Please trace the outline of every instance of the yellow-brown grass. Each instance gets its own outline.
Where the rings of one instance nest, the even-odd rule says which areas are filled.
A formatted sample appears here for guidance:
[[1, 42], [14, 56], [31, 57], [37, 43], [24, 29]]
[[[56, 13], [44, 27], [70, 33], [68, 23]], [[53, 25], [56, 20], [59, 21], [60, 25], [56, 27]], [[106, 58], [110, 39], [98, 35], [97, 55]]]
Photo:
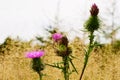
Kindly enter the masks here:
[[[0, 80], [39, 80], [39, 77], [36, 72], [33, 71], [30, 66], [31, 64], [31, 59], [25, 58], [25, 52], [27, 51], [36, 50], [37, 50], [41, 47], [38, 45], [34, 46], [31, 46], [31, 42], [23, 42], [18, 40], [14, 40], [10, 38], [8, 38], [5, 43], [0, 46]], [[117, 52], [113, 51], [113, 47], [110, 45], [105, 45], [102, 47], [100, 47], [96, 49], [91, 53], [88, 64], [86, 68], [84, 76], [83, 75], [83, 80], [120, 80], [120, 50], [117, 50]], [[85, 46], [79, 39], [75, 39], [70, 45], [72, 48], [73, 52], [72, 55], [78, 58], [73, 60], [73, 61], [79, 73], [79, 74], [74, 73], [71, 75], [70, 76], [70, 80], [79, 80], [79, 77], [83, 66], [84, 60], [84, 50]], [[43, 80], [64, 80], [63, 77], [63, 75], [61, 71], [55, 68], [48, 66], [47, 65], [43, 71], [43, 73], [47, 75], [43, 77]], [[44, 57], [42, 57], [44, 63], [48, 63], [51, 64], [55, 62], [60, 62], [61, 60], [61, 58], [55, 55], [54, 50], [50, 44], [44, 48], [45, 52], [46, 53]]]

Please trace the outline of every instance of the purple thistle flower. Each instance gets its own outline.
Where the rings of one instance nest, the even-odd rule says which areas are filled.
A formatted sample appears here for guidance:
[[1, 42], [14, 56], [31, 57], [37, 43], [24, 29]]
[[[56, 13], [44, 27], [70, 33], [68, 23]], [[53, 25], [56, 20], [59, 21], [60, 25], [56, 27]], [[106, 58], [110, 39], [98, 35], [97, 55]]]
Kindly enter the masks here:
[[32, 52], [27, 52], [26, 55], [27, 58], [39, 58], [43, 56], [44, 55], [44, 51], [30, 51]]
[[99, 12], [99, 10], [96, 4], [94, 3], [91, 8], [90, 12], [92, 16], [97, 16]]
[[56, 41], [60, 40], [63, 36], [62, 34], [58, 33], [54, 33], [52, 36], [53, 40]]

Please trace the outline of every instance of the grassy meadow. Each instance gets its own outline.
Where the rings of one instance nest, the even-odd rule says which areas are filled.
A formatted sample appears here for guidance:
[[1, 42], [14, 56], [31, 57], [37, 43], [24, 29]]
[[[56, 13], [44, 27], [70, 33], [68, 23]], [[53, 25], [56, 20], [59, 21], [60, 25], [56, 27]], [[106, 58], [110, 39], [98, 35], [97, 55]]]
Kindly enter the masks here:
[[[41, 46], [36, 44], [37, 45], [32, 46], [32, 41], [27, 42], [15, 39], [7, 38], [5, 42], [4, 43], [0, 45], [0, 80], [39, 80], [39, 77], [37, 73], [32, 70], [30, 66], [31, 64], [31, 59], [27, 58], [25, 58], [25, 52], [34, 50], [38, 50], [42, 47]], [[94, 50], [90, 56], [88, 64], [86, 68], [85, 73], [83, 77], [83, 80], [120, 80], [120, 47], [118, 46], [113, 46], [109, 44], [105, 44], [103, 45], [98, 47], [94, 49]], [[73, 61], [75, 65], [77, 70], [78, 70], [79, 74], [74, 73], [71, 75], [70, 76], [70, 80], [79, 80], [79, 78], [84, 62], [84, 48], [86, 47], [83, 43], [79, 38], [77, 38], [68, 45], [72, 48], [72, 55], [76, 57]], [[45, 68], [43, 71], [43, 73], [47, 75], [43, 76], [43, 80], [64, 80], [63, 77], [63, 75], [61, 71], [55, 68], [49, 66], [45, 66]], [[61, 57], [56, 56], [55, 52], [54, 54], [54, 50], [52, 47], [52, 43], [51, 45], [50, 43], [46, 45], [44, 49], [45, 51], [45, 56], [42, 57], [44, 63], [48, 63], [51, 64], [55, 62], [59, 62], [61, 61]]]

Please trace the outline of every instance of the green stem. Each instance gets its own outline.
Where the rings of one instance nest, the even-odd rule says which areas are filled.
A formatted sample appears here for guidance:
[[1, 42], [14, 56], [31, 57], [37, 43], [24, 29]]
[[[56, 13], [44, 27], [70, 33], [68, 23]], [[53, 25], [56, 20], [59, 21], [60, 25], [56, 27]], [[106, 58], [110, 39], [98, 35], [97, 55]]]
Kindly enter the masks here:
[[78, 80], [82, 80], [82, 79], [86, 66], [88, 61], [88, 57], [87, 56], [83, 67], [82, 72], [80, 76], [80, 79]]
[[64, 74], [64, 78], [65, 80], [69, 80], [69, 74], [68, 69], [69, 71], [69, 65], [68, 56], [64, 56], [63, 58], [64, 66], [63, 72]]
[[82, 80], [83, 75], [87, 65], [90, 53], [91, 53], [94, 47], [93, 43], [94, 37], [93, 32], [91, 32], [89, 37], [90, 39], [88, 40], [90, 40], [88, 49], [86, 53], [85, 54], [85, 60], [83, 68], [80, 76], [79, 80]]
[[39, 79], [42, 80], [42, 73], [41, 72], [37, 73], [39, 74]]
[[91, 46], [93, 44], [94, 36], [93, 34], [94, 32], [95, 31], [91, 32], [90, 33], [89, 39], [90, 37], [89, 41], [90, 39], [89, 46]]

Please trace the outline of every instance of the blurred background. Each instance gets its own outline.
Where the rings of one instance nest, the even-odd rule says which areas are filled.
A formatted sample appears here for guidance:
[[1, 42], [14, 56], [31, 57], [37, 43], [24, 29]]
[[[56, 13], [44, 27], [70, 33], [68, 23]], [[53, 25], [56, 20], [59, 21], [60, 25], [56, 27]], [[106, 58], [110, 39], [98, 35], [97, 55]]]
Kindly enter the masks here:
[[100, 10], [99, 16], [101, 23], [101, 27], [96, 34], [96, 40], [97, 40], [102, 43], [108, 43], [120, 38], [119, 33], [120, 21], [119, 23], [120, 15], [120, 7], [119, 9], [120, 1], [118, 0], [0, 0], [0, 43], [3, 43], [6, 37], [7, 38], [9, 36], [14, 38], [19, 37], [24, 40], [27, 40], [34, 39], [36, 35], [37, 36], [39, 35], [44, 37], [48, 34], [45, 31], [45, 29], [49, 27], [56, 28], [57, 28], [68, 33], [68, 36], [71, 41], [76, 36], [85, 40], [87, 37], [86, 33], [84, 32], [84, 28], [83, 26], [85, 22], [88, 18], [90, 14], [89, 15], [90, 6], [94, 3], [96, 3], [98, 6]]
[[[72, 51], [72, 55], [76, 57], [73, 61], [77, 70], [78, 70], [79, 74], [74, 73], [70, 76], [70, 80], [78, 80], [84, 63], [84, 54], [86, 48], [87, 50], [87, 45], [83, 43], [88, 42], [88, 34], [84, 29], [84, 25], [85, 21], [89, 18], [90, 13], [89, 12], [90, 9], [92, 4], [96, 3], [99, 9], [99, 13], [98, 16], [100, 20], [100, 28], [99, 30], [95, 32], [95, 39], [99, 44], [95, 47], [90, 56], [90, 57], [87, 68], [84, 75], [83, 80], [120, 80], [120, 34], [120, 21], [120, 7], [120, 0], [0, 0], [0, 80], [37, 80], [39, 77], [36, 72], [34, 72], [31, 68], [31, 59], [25, 58], [25, 54], [29, 51], [40, 50], [42, 49], [45, 50], [45, 55], [46, 56], [42, 57], [44, 63], [53, 64], [51, 63], [61, 62], [62, 58], [56, 55], [52, 42], [47, 37], [51, 34], [46, 31], [49, 30], [58, 28], [61, 31], [65, 32], [65, 33], [71, 42], [69, 43], [69, 47], [71, 47]], [[46, 67], [43, 72], [43, 73], [48, 75], [43, 77], [43, 80], [63, 80], [63, 74], [61, 74], [61, 70], [56, 69], [49, 66], [46, 66]], [[42, 43], [44, 43], [41, 45], [37, 44], [33, 45], [35, 41]], [[44, 38], [48, 39], [46, 40], [46, 42]], [[38, 36], [37, 38], [36, 40], [36, 36]]]

